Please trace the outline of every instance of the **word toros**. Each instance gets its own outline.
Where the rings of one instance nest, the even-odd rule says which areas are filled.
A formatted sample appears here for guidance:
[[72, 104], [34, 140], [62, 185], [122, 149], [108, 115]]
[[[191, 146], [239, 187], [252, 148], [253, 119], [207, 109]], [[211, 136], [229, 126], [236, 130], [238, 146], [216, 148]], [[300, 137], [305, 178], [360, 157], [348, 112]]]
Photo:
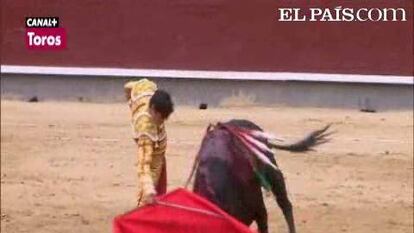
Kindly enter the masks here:
[[33, 46], [34, 45], [39, 46], [39, 45], [43, 46], [47, 44], [49, 46], [59, 46], [62, 44], [61, 41], [61, 37], [60, 35], [56, 36], [52, 36], [52, 35], [47, 36], [43, 35], [44, 36], [37, 35], [32, 31], [33, 32], [28, 32], [27, 34], [29, 37], [29, 46]]

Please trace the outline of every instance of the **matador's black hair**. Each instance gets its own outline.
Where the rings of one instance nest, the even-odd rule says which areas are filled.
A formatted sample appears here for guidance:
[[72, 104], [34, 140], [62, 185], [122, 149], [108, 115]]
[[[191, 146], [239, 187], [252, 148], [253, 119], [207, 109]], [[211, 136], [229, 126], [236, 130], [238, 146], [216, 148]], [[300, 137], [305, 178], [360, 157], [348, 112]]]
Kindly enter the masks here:
[[150, 100], [150, 106], [155, 108], [154, 109], [158, 112], [159, 112], [164, 119], [167, 119], [174, 110], [174, 105], [172, 101], [171, 97], [169, 93], [163, 90], [157, 90], [153, 95]]

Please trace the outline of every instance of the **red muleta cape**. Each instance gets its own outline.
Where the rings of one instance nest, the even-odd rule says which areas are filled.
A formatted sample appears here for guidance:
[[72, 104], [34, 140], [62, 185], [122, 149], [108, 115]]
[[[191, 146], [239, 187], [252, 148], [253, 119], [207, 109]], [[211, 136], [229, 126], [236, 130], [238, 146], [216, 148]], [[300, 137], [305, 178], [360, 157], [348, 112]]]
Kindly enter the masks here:
[[125, 214], [115, 217], [113, 224], [113, 233], [204, 233], [253, 233], [248, 227], [229, 215], [213, 204], [205, 199], [195, 194], [184, 189], [177, 189], [157, 198], [159, 203], [135, 209]]

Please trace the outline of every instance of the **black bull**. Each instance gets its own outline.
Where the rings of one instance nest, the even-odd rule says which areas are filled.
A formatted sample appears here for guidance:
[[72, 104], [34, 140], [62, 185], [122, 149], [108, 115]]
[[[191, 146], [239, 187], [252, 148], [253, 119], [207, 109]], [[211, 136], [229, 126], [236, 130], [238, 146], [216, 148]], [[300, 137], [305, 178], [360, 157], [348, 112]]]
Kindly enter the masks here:
[[[252, 152], [245, 146], [224, 127], [217, 126], [212, 129], [208, 129], [206, 135], [203, 140], [195, 164], [196, 168], [196, 172], [194, 184], [194, 192], [206, 198], [243, 223], [249, 225], [255, 220], [261, 233], [268, 233], [267, 213], [262, 194], [260, 182], [245, 156], [241, 156]], [[270, 165], [261, 164], [265, 176], [271, 185], [271, 190], [278, 204], [282, 211], [288, 226], [290, 233], [295, 233], [295, 226], [291, 202], [288, 198], [284, 178], [282, 172], [278, 169], [273, 169]], [[312, 150], [312, 147], [329, 141], [325, 137], [330, 134], [325, 133], [329, 125], [322, 129], [314, 131], [304, 138], [296, 143], [290, 144], [280, 145], [263, 140], [269, 148], [273, 148], [297, 152]], [[245, 120], [232, 120], [221, 125], [261, 131], [263, 130], [252, 122]], [[265, 153], [273, 164], [277, 165], [273, 153]]]

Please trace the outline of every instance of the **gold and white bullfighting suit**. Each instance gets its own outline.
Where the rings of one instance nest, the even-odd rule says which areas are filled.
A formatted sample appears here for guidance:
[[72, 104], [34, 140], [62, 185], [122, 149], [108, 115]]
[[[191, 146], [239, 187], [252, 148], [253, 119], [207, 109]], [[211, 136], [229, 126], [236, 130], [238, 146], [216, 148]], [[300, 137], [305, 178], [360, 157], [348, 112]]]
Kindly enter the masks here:
[[157, 85], [153, 82], [146, 79], [140, 79], [142, 80], [128, 82], [124, 87], [127, 92], [130, 92], [130, 97], [129, 104], [131, 112], [131, 121], [134, 137], [137, 142], [138, 148], [138, 163], [137, 167], [138, 177], [138, 196], [137, 194], [138, 207], [146, 204], [148, 196], [164, 194], [166, 191], [166, 173], [165, 154], [167, 143], [167, 139], [164, 124], [158, 126], [153, 120], [149, 112], [149, 106], [151, 97], [157, 89]]

